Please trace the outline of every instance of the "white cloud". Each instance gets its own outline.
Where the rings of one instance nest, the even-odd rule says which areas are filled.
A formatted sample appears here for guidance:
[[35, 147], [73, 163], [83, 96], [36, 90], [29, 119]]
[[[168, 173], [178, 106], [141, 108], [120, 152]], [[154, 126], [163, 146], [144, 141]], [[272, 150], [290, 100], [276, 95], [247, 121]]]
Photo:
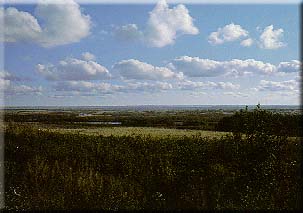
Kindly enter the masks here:
[[3, 32], [1, 37], [1, 41], [7, 42], [26, 41], [33, 41], [38, 38], [42, 30], [35, 17], [33, 17], [30, 13], [26, 12], [18, 11], [16, 8], [11, 7], [4, 9], [5, 8], [0, 8], [0, 16], [4, 21], [4, 25], [0, 25], [0, 31]]
[[95, 54], [94, 56], [93, 54], [89, 52], [85, 52], [83, 53], [82, 54], [82, 58], [87, 61], [91, 61], [96, 60]]
[[243, 40], [240, 44], [245, 47], [248, 47], [252, 46], [253, 42], [254, 41], [250, 38]]
[[117, 85], [108, 83], [96, 83], [84, 81], [65, 81], [63, 82], [56, 82], [53, 86], [54, 90], [60, 92], [72, 92], [78, 95], [84, 94], [89, 95], [114, 94], [112, 93], [128, 93], [149, 92], [158, 92], [172, 89], [174, 87], [170, 83], [164, 82], [141, 82], [129, 83], [121, 85]]
[[137, 82], [132, 82], [116, 84], [104, 83], [99, 83], [83, 81], [63, 81], [59, 82], [55, 82], [52, 87], [58, 92], [70, 92], [74, 93], [77, 95], [100, 95], [105, 94], [128, 93], [152, 93], [165, 91], [172, 90], [190, 90], [194, 91], [205, 90], [211, 91], [212, 90], [236, 90], [240, 88], [240, 85], [229, 82], [200, 82], [186, 81], [178, 82], [174, 84], [166, 82], [153, 81]]
[[241, 76], [247, 74], [259, 74], [263, 75], [274, 74], [276, 71], [276, 66], [272, 64], [259, 61], [252, 59], [242, 60], [236, 59], [232, 59], [234, 60], [222, 62], [224, 63], [223, 64], [224, 69], [228, 75], [239, 76]]
[[150, 16], [147, 25], [146, 32], [146, 39], [149, 44], [156, 47], [163, 47], [167, 45], [173, 44], [176, 38], [177, 34], [188, 34], [195, 35], [199, 33], [199, 30], [194, 26], [192, 17], [189, 14], [188, 10], [184, 5], [180, 4], [175, 7], [171, 9], [168, 6], [165, 0], [160, 0], [154, 9], [150, 12]]
[[54, 4], [54, 0], [49, 0], [39, 4], [36, 9], [35, 12], [40, 19], [44, 21], [43, 33], [40, 39], [40, 43], [44, 46], [54, 46], [66, 44], [80, 41], [83, 38], [89, 35], [91, 23], [90, 16], [82, 14], [80, 8], [78, 4], [72, 0], [65, 0], [64, 3], [59, 3], [63, 1], [56, 0]]
[[279, 63], [278, 67], [277, 68], [278, 72], [284, 72], [286, 73], [297, 72], [301, 71], [301, 65], [300, 61], [296, 60], [293, 60], [289, 62], [283, 62]]
[[107, 83], [96, 83], [84, 81], [64, 81], [62, 82], [56, 82], [53, 87], [57, 91], [72, 91], [81, 92], [100, 93], [111, 93], [121, 87]]
[[216, 76], [224, 74], [224, 70], [222, 70], [221, 62], [216, 61], [207, 59], [203, 59], [196, 57], [183, 56], [178, 58], [177, 58], [171, 63], [167, 66], [178, 72], [182, 72], [185, 75], [191, 77], [207, 77]]
[[10, 80], [5, 80], [1, 78], [0, 79], [0, 92], [4, 92], [4, 96], [23, 95], [41, 95], [43, 90], [41, 86], [37, 87], [30, 86], [26, 85], [15, 85], [10, 82]]
[[13, 82], [18, 82], [22, 81], [22, 79], [13, 74], [10, 73], [5, 71], [0, 71], [0, 93], [4, 94], [4, 96], [9, 95], [18, 95], [35, 94], [40, 95], [42, 91], [42, 87], [35, 87], [24, 85], [17, 85]]
[[7, 79], [0, 78], [0, 92], [2, 92], [10, 86], [10, 80], [5, 80]]
[[240, 88], [240, 85], [238, 84], [234, 84], [230, 82], [209, 82], [211, 81], [203, 82], [185, 81], [181, 82], [179, 82], [177, 87], [180, 89], [185, 90], [206, 89], [204, 90], [211, 89], [216, 89], [231, 90], [235, 90]]
[[136, 24], [126, 24], [128, 25], [120, 26], [116, 27], [114, 31], [114, 35], [119, 39], [129, 41], [139, 41], [143, 39], [143, 32], [139, 30]]
[[215, 88], [219, 89], [230, 90], [235, 90], [240, 88], [240, 85], [238, 84], [234, 84], [230, 82], [217, 82]]
[[216, 32], [212, 32], [209, 36], [208, 38], [208, 42], [215, 45], [220, 44], [222, 44], [226, 42], [231, 42], [239, 39], [248, 36], [248, 32], [239, 25], [237, 25], [233, 23], [227, 25], [222, 28], [218, 28]]
[[98, 88], [95, 83], [84, 81], [64, 81], [62, 82], [56, 82], [53, 87], [57, 91], [90, 91], [95, 89]]
[[0, 79], [14, 81], [21, 81], [22, 79], [14, 74], [11, 73], [6, 71], [0, 71]]
[[74, 0], [66, 0], [63, 2], [58, 0], [54, 1], [47, 0], [45, 1], [40, 1], [35, 9], [35, 13], [36, 17], [27, 12], [19, 11], [15, 8], [10, 7], [10, 8], [0, 10], [0, 15], [4, 16], [4, 27], [3, 31], [4, 37], [0, 39], [7, 42], [13, 42], [24, 41], [37, 43], [45, 47], [50, 47], [72, 43], [80, 41], [83, 38], [89, 35], [91, 25], [90, 16], [82, 14], [79, 6]]
[[182, 72], [185, 76], [192, 77], [213, 77], [222, 75], [241, 76], [251, 74], [271, 74], [276, 72], [276, 67], [269, 63], [265, 63], [261, 61], [257, 61], [253, 59], [249, 59], [245, 60], [234, 59], [230, 61], [218, 61], [207, 59], [203, 59], [196, 57], [183, 56], [175, 59], [168, 66], [173, 70], [178, 72]]
[[282, 28], [274, 30], [273, 25], [270, 25], [265, 28], [260, 37], [260, 41], [259, 46], [264, 49], [277, 49], [285, 46], [287, 45], [280, 40], [283, 38], [283, 34], [284, 30]]
[[189, 12], [184, 5], [180, 4], [173, 8], [169, 8], [169, 7], [165, 0], [160, 0], [155, 7], [149, 14], [149, 19], [148, 19], [146, 27], [144, 31], [139, 30], [136, 24], [131, 24], [125, 25], [121, 27], [116, 28], [114, 33], [117, 37], [128, 40], [139, 40], [144, 42], [151, 46], [160, 48], [165, 46], [174, 44], [177, 37], [184, 34], [195, 35], [199, 33], [198, 28], [194, 26], [193, 19], [189, 14]]
[[240, 92], [235, 92], [231, 91], [229, 92], [225, 92], [222, 94], [226, 95], [231, 96], [238, 98], [243, 97], [249, 97], [249, 94], [247, 94]]
[[202, 96], [208, 95], [208, 97], [211, 95], [205, 92], [198, 91], [194, 91], [190, 93], [189, 96], [197, 98], [200, 98]]
[[295, 80], [291, 80], [279, 82], [273, 81], [261, 80], [259, 86], [255, 89], [258, 91], [272, 91], [270, 92], [279, 91], [295, 91], [295, 92], [299, 90], [299, 83]]
[[78, 59], [72, 58], [68, 58], [68, 59], [60, 61], [58, 65], [48, 64], [47, 65], [39, 64], [36, 66], [37, 72], [43, 76], [48, 80], [56, 80], [60, 81], [69, 80], [76, 80], [80, 81], [85, 80], [100, 80], [109, 79], [110, 75], [109, 71], [103, 66], [93, 61], [86, 61]]
[[173, 89], [173, 88], [172, 84], [165, 82], [156, 82], [152, 83], [148, 82], [138, 82], [134, 83], [128, 83], [124, 89], [125, 91], [129, 91], [152, 92], [160, 91]]
[[13, 86], [8, 89], [5, 93], [5, 94], [12, 95], [27, 95], [32, 94], [41, 95], [43, 90], [41, 86], [39, 87], [34, 87], [26, 85], [16, 85], [18, 86]]
[[119, 73], [119, 75], [126, 79], [150, 80], [158, 80], [176, 78], [182, 78], [182, 74], [179, 73], [177, 74], [169, 69], [170, 68], [162, 67], [157, 67], [134, 59], [130, 59], [128, 60], [123, 60], [115, 64], [114, 63], [113, 70], [118, 73]]

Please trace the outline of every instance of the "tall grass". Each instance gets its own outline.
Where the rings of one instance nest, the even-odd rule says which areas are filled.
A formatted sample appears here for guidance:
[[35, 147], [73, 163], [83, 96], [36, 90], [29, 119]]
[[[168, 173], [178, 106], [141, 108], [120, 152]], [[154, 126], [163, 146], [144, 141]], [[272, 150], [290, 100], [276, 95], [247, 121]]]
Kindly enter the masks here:
[[199, 136], [168, 137], [130, 136], [100, 136], [64, 133], [45, 131], [24, 126], [8, 125], [5, 131], [5, 208], [9, 210], [77, 209], [133, 210], [138, 209], [216, 209], [239, 209], [243, 210], [254, 209], [272, 209], [279, 210], [286, 209], [290, 210], [299, 208], [301, 182], [300, 173], [301, 146], [298, 140], [290, 140], [285, 137], [268, 136], [256, 137], [253, 140], [229, 135], [218, 138], [206, 138]]

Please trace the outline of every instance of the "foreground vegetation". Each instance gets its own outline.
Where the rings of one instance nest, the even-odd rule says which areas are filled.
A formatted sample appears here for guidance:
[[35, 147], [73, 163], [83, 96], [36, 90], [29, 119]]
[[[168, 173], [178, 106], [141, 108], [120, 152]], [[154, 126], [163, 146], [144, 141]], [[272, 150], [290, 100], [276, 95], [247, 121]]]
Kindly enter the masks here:
[[249, 119], [244, 119], [241, 129], [233, 129], [233, 134], [220, 137], [204, 137], [200, 135], [173, 137], [168, 136], [154, 137], [146, 135], [116, 135], [106, 136], [100, 135], [74, 134], [66, 132], [41, 130], [42, 129], [10, 123], [5, 127], [5, 187], [6, 209], [14, 210], [21, 209], [94, 209], [117, 210], [124, 209], [128, 210], [141, 209], [231, 209], [250, 210], [263, 209], [288, 210], [300, 208], [302, 181], [300, 174], [300, 165], [302, 149], [299, 138], [295, 139], [290, 139], [287, 131], [282, 134], [277, 134], [264, 122], [274, 114], [258, 109], [252, 112], [242, 111], [234, 116], [243, 118], [249, 118], [254, 112], [253, 126]]

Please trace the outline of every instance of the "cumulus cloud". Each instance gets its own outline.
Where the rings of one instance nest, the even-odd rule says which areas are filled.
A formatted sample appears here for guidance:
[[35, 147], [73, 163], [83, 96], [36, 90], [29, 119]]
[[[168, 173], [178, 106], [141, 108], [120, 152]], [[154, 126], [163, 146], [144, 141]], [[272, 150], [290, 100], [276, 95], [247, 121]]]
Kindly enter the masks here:
[[72, 0], [65, 0], [63, 4], [62, 1], [57, 0], [57, 1], [50, 0], [48, 1], [44, 1], [37, 6], [35, 12], [40, 19], [44, 22], [43, 31], [40, 42], [43, 46], [53, 46], [66, 44], [76, 42], [89, 35], [91, 23], [90, 16], [82, 14], [80, 8], [78, 4]]
[[207, 59], [203, 59], [196, 57], [183, 56], [178, 58], [177, 58], [171, 63], [167, 66], [178, 72], [182, 72], [185, 75], [191, 77], [209, 77], [221, 75], [225, 72], [222, 69], [221, 63], [217, 61]]
[[278, 91], [298, 91], [299, 89], [299, 83], [295, 80], [291, 80], [278, 82], [274, 81], [261, 80], [259, 86], [256, 88], [254, 88], [258, 91], [269, 91], [273, 92]]
[[0, 25], [1, 36], [0, 38], [2, 42], [30, 41], [32, 41], [38, 38], [40, 33], [42, 32], [42, 30], [36, 18], [31, 15], [30, 13], [26, 12], [18, 11], [16, 8], [11, 7], [4, 9], [5, 8], [0, 8], [0, 17], [3, 18], [4, 25]]
[[100, 80], [109, 79], [110, 75], [109, 71], [103, 66], [93, 61], [88, 61], [72, 58], [67, 58], [66, 60], [62, 60], [56, 65], [50, 64], [42, 65], [44, 64], [39, 64], [36, 66], [37, 72], [48, 80], [66, 81], [71, 80], [81, 81], [84, 80]]
[[29, 94], [41, 95], [43, 90], [41, 86], [37, 87], [34, 87], [26, 85], [17, 85], [15, 86], [11, 86], [6, 90], [4, 91], [5, 95], [31, 95]]
[[152, 82], [154, 83], [146, 82], [138, 82], [134, 83], [129, 83], [122, 89], [125, 91], [132, 91], [155, 92], [160, 91], [173, 89], [173, 85], [169, 83], [165, 82]]
[[7, 80], [3, 78], [0, 78], [0, 92], [2, 92], [10, 86], [10, 80]]
[[91, 61], [96, 60], [95, 54], [94, 56], [93, 54], [89, 52], [85, 52], [83, 53], [82, 54], [82, 58], [87, 61]]
[[37, 87], [30, 86], [26, 85], [18, 85], [12, 84], [10, 80], [6, 80], [2, 78], [0, 78], [0, 92], [5, 94], [4, 95], [4, 96], [21, 95], [41, 95], [43, 90], [41, 86]]
[[20, 81], [23, 79], [19, 77], [14, 74], [11, 73], [6, 71], [0, 71], [0, 79], [4, 80], [15, 81]]
[[96, 83], [84, 81], [65, 81], [61, 82], [56, 82], [54, 86], [53, 86], [56, 91], [69, 91], [86, 92], [90, 92], [95, 93], [93, 92], [104, 93], [111, 93], [114, 91], [119, 89], [120, 87], [116, 85], [114, 85], [107, 83]]
[[248, 74], [258, 74], [265, 75], [274, 74], [276, 71], [276, 66], [272, 64], [259, 61], [252, 59], [242, 60], [236, 59], [232, 59], [234, 60], [223, 62], [223, 66], [226, 71], [227, 75], [240, 76]]
[[260, 39], [259, 46], [264, 49], [277, 49], [285, 46], [287, 45], [280, 40], [283, 38], [283, 34], [284, 30], [282, 28], [274, 30], [274, 29], [273, 25], [270, 25], [266, 27], [260, 36]]
[[234, 84], [230, 82], [216, 82], [215, 88], [218, 89], [230, 90], [229, 89], [231, 90], [235, 90], [240, 88], [240, 85], [238, 84]]
[[52, 85], [56, 92], [71, 92], [79, 95], [83, 94], [90, 95], [115, 94], [116, 93], [150, 93], [161, 92], [171, 90], [190, 90], [194, 91], [205, 90], [232, 90], [236, 90], [240, 88], [240, 85], [229, 82], [200, 82], [186, 81], [178, 82], [174, 84], [166, 82], [152, 81], [145, 81], [122, 83], [117, 84], [107, 83], [101, 83], [82, 81], [63, 81], [59, 82], [56, 82]]
[[235, 90], [240, 88], [240, 85], [238, 84], [234, 84], [230, 82], [209, 82], [211, 81], [203, 82], [185, 81], [181, 82], [179, 82], [177, 87], [180, 89], [185, 90], [205, 89], [214, 89], [231, 90]]
[[252, 46], [253, 42], [254, 41], [250, 38], [243, 40], [240, 44], [245, 47], [248, 47]]
[[155, 7], [149, 14], [149, 18], [144, 31], [139, 30], [136, 24], [130, 24], [120, 27], [115, 30], [115, 35], [121, 38], [129, 40], [140, 40], [146, 43], [151, 46], [160, 48], [165, 46], [174, 44], [177, 36], [185, 34], [194, 35], [198, 34], [199, 32], [198, 28], [194, 26], [193, 19], [189, 14], [189, 12], [184, 5], [180, 4], [173, 8], [169, 8], [169, 7], [165, 0], [160, 0]]
[[222, 75], [241, 76], [251, 74], [271, 74], [276, 71], [276, 67], [270, 63], [266, 63], [252, 59], [243, 60], [235, 59], [228, 61], [218, 61], [207, 59], [203, 59], [196, 57], [184, 56], [177, 58], [167, 65], [173, 70], [178, 72], [182, 72], [185, 76], [192, 77], [213, 77]]
[[147, 24], [146, 35], [146, 40], [153, 46], [158, 47], [162, 47], [171, 44], [173, 44], [176, 38], [177, 33], [182, 34], [188, 34], [195, 35], [199, 33], [199, 30], [195, 27], [193, 23], [193, 18], [189, 14], [188, 10], [184, 5], [180, 4], [175, 7], [171, 9], [168, 6], [165, 0], [160, 0], [154, 9], [150, 12], [150, 16]]
[[136, 24], [127, 24], [127, 25], [115, 27], [114, 34], [117, 38], [121, 40], [132, 41], [138, 41], [143, 39], [143, 32], [139, 30]]
[[[226, 42], [231, 42], [239, 39], [245, 37], [247, 37], [249, 33], [239, 25], [237, 25], [233, 23], [230, 23], [232, 24], [227, 25], [222, 28], [218, 28], [217, 31], [211, 33], [208, 38], [208, 42], [215, 45], [222, 44]], [[246, 42], [243, 43], [247, 43], [247, 40]]]
[[301, 62], [297, 60], [293, 60], [289, 62], [283, 62], [279, 63], [278, 67], [277, 68], [278, 72], [283, 72], [288, 73], [297, 72], [301, 71]]
[[50, 47], [72, 43], [80, 41], [83, 38], [89, 35], [91, 24], [90, 16], [82, 14], [79, 6], [74, 0], [66, 0], [63, 2], [58, 0], [54, 1], [47, 0], [45, 1], [39, 1], [35, 10], [36, 17], [27, 12], [20, 11], [15, 8], [11, 7], [5, 9], [3, 8], [0, 9], [0, 14], [4, 19], [4, 24], [3, 29], [0, 29], [3, 33], [1, 40], [5, 42], [13, 42], [24, 41], [37, 43], [44, 47]]
[[236, 98], [245, 97], [249, 97], [249, 94], [241, 93], [243, 92], [237, 92], [231, 91], [229, 92], [223, 92], [224, 95], [232, 96]]
[[182, 78], [182, 74], [173, 72], [169, 68], [163, 67], [157, 67], [150, 64], [146, 63], [133, 59], [128, 59], [130, 60], [123, 60], [113, 65], [113, 71], [117, 72], [121, 76], [126, 79], [150, 80], [158, 80], [176, 78]]
[[120, 85], [107, 83], [96, 83], [84, 81], [66, 81], [62, 82], [56, 82], [52, 87], [56, 90], [54, 91], [65, 92], [75, 92], [78, 94], [96, 95], [117, 93], [128, 93], [149, 92], [156, 92], [168, 90], [173, 88], [173, 87], [170, 83], [164, 82], [141, 82], [129, 83]]

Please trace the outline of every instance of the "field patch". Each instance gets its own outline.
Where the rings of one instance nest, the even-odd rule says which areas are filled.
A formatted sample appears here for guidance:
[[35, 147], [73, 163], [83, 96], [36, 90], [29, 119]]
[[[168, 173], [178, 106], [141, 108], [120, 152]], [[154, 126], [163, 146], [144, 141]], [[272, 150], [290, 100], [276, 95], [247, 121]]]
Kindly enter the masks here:
[[[99, 135], [108, 136], [112, 135], [117, 136], [126, 136], [135, 135], [157, 137], [164, 137], [169, 136], [173, 137], [188, 136], [193, 136], [198, 135], [202, 137], [220, 137], [231, 133], [223, 132], [212, 131], [196, 130], [192, 130], [172, 129], [166, 128], [144, 127], [111, 127], [89, 128], [64, 128], [54, 127], [52, 128], [47, 128], [47, 130], [52, 131], [63, 133], [85, 134], [90, 135]], [[46, 130], [46, 127], [41, 129]]]

